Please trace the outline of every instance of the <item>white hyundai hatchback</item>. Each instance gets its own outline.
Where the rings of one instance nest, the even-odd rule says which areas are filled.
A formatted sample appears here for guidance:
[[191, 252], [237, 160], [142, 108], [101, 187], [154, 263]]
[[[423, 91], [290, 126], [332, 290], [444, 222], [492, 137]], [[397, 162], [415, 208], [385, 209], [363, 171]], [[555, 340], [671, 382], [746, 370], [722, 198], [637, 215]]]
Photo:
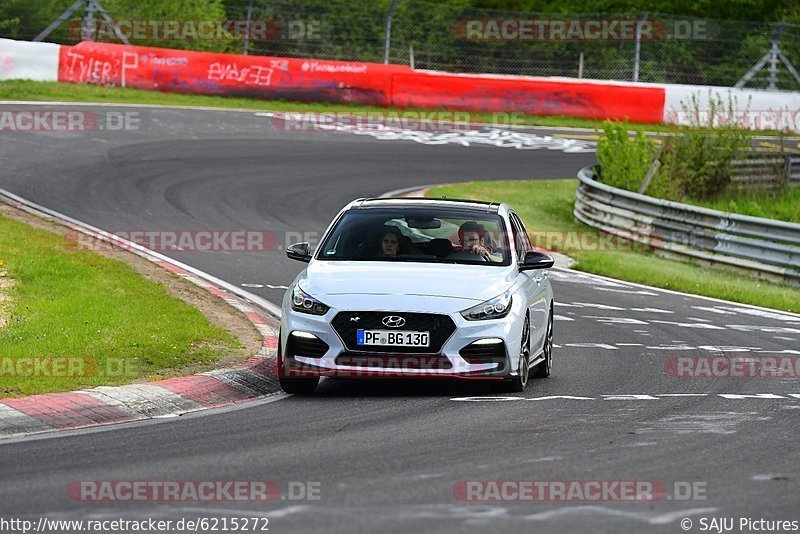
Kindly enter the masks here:
[[508, 204], [438, 199], [401, 198], [393, 199], [357, 199], [340, 211], [324, 234], [315, 252], [307, 242], [291, 245], [286, 252], [289, 258], [309, 263], [290, 285], [284, 298], [278, 357], [278, 375], [284, 392], [310, 395], [316, 388], [320, 377], [397, 377], [495, 380], [511, 391], [523, 391], [530, 376], [542, 378], [551, 374], [553, 346], [553, 293], [546, 271], [555, 264], [552, 257], [534, 250], [521, 221]]

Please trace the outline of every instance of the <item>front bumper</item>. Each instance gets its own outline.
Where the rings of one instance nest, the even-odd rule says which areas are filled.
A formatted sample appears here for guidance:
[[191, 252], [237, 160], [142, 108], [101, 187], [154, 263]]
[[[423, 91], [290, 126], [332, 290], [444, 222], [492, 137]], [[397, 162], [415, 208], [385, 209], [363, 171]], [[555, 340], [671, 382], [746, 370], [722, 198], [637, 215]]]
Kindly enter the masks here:
[[[441, 344], [439, 350], [428, 352], [405, 349], [401, 351], [379, 348], [365, 350], [348, 345], [331, 323], [341, 310], [331, 309], [323, 316], [310, 315], [284, 308], [279, 359], [279, 373], [285, 377], [418, 378], [501, 380], [515, 374], [517, 367], [518, 350], [509, 351], [508, 347], [519, 347], [521, 335], [521, 322], [514, 311], [502, 319], [482, 321], [467, 321], [458, 313], [439, 314], [450, 318], [456, 327]], [[296, 350], [284, 350], [296, 343], [289, 344], [289, 336], [296, 332], [313, 335], [328, 346], [328, 350], [321, 354], [308, 355]], [[466, 357], [461, 354], [464, 348], [480, 340], [494, 340], [502, 342], [501, 346], [495, 344], [495, 358], [489, 363], [476, 363], [474, 351], [464, 351]], [[388, 310], [379, 313], [398, 315], [417, 313], [408, 311]]]

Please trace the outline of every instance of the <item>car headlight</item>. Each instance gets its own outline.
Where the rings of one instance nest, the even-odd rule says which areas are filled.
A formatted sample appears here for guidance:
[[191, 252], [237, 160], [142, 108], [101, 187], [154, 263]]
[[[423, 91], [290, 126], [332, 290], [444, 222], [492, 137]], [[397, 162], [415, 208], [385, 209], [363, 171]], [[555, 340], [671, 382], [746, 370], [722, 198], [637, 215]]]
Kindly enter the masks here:
[[329, 309], [329, 307], [305, 292], [297, 285], [295, 285], [292, 292], [291, 306], [293, 310], [304, 313], [307, 313], [315, 315], [324, 315]]
[[461, 315], [467, 320], [474, 321], [478, 320], [499, 319], [505, 317], [510, 313], [512, 301], [512, 296], [510, 291], [503, 292], [503, 294], [461, 312]]

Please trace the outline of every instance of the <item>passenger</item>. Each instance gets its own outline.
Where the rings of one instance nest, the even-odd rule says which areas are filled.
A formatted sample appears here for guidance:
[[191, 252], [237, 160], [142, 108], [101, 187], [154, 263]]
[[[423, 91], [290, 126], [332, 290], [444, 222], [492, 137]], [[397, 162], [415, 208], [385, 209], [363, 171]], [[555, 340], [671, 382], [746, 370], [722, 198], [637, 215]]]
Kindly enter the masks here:
[[400, 253], [403, 236], [399, 229], [392, 227], [384, 227], [383, 236], [381, 240], [379, 257], [397, 257]]

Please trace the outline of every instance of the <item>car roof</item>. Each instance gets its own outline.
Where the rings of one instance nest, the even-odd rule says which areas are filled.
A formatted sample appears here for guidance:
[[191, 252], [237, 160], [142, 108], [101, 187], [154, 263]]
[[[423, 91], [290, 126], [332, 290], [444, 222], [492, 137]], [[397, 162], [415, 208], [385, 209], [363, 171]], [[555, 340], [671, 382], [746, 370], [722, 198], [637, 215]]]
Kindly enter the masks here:
[[499, 213], [502, 203], [460, 199], [441, 199], [418, 197], [395, 197], [393, 198], [361, 198], [356, 200], [351, 203], [350, 209], [360, 209], [381, 208], [398, 206], [409, 207], [429, 207], [433, 206], [445, 208], [451, 208], [471, 210], [490, 213]]

